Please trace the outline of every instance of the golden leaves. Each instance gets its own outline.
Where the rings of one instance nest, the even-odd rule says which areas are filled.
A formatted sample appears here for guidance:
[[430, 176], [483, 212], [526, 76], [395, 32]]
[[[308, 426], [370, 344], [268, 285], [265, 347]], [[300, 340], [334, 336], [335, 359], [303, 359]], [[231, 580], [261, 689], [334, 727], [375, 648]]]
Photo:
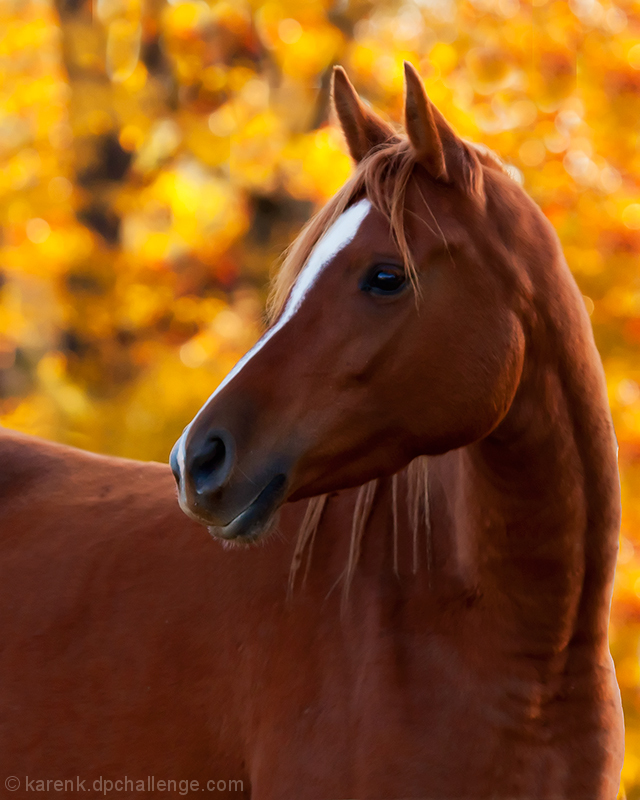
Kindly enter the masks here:
[[624, 501], [624, 523], [611, 637], [626, 709], [629, 745], [624, 781], [630, 794], [640, 783], [640, 700], [637, 642], [640, 635], [640, 167], [640, 9], [630, 1], [439, 0], [330, 3], [326, 0], [181, 0], [144, 4], [137, 0], [81, 0], [59, 20], [46, 1], [0, 4], [0, 258], [0, 412], [3, 423], [88, 448], [162, 460], [187, 419], [257, 335], [267, 271], [315, 206], [325, 201], [346, 180], [351, 166], [341, 137], [328, 120], [328, 84], [332, 63], [344, 63], [363, 96], [391, 119], [401, 118], [403, 58], [419, 67], [431, 97], [461, 134], [497, 150], [555, 226], [585, 298], [605, 365], [619, 442]]

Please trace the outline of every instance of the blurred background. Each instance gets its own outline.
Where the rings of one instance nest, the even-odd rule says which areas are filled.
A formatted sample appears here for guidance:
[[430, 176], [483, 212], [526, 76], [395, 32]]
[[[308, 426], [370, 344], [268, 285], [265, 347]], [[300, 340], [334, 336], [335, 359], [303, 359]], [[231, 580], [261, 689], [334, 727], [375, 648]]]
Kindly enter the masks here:
[[393, 121], [402, 118], [402, 59], [410, 59], [424, 76], [429, 94], [460, 134], [496, 149], [556, 227], [590, 314], [605, 366], [620, 448], [624, 512], [611, 635], [628, 727], [624, 783], [629, 800], [640, 799], [640, 246], [640, 2], [636, 0], [299, 0], [0, 0], [0, 422], [5, 426], [95, 451], [164, 461], [183, 426], [260, 332], [269, 273], [306, 218], [343, 184], [352, 169], [341, 136], [329, 119], [328, 92], [332, 64], [343, 63], [362, 96]]

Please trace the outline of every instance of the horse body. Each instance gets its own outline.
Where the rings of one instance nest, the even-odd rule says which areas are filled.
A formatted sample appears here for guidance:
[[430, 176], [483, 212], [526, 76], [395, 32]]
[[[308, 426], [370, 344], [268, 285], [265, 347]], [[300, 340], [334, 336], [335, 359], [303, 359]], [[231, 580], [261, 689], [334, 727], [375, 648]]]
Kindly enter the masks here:
[[[182, 509], [228, 544], [224, 550], [177, 510], [168, 468], [94, 456], [6, 433], [0, 440], [5, 468], [0, 486], [3, 616], [1, 749], [5, 774], [58, 778], [146, 778], [242, 781], [242, 792], [254, 800], [289, 798], [449, 798], [453, 800], [614, 800], [618, 789], [623, 749], [622, 710], [607, 642], [607, 625], [617, 545], [620, 506], [615, 444], [600, 363], [582, 300], [545, 218], [500, 168], [463, 144], [430, 106], [411, 70], [407, 74], [407, 145], [360, 103], [338, 72], [335, 101], [351, 151], [362, 162], [355, 179], [294, 248], [275, 324], [188, 426], [171, 457]], [[280, 531], [263, 547], [233, 547], [255, 541], [274, 526]]]
[[[348, 555], [349, 528], [358, 492], [342, 491], [327, 502], [306, 581], [287, 600], [286, 583], [305, 502], [285, 506], [279, 524], [282, 534], [264, 547], [224, 550], [176, 510], [167, 467], [105, 458], [7, 433], [0, 440], [6, 470], [1, 504], [3, 622], [1, 747], [3, 774], [40, 779], [140, 779], [238, 780], [251, 798], [310, 797], [420, 797], [427, 786], [434, 797], [615, 797], [619, 756], [619, 706], [611, 664], [602, 643], [583, 641], [592, 624], [573, 608], [558, 614], [570, 578], [584, 561], [584, 544], [543, 553], [544, 569], [525, 558], [516, 578], [503, 586], [503, 570], [492, 565], [504, 556], [505, 527], [474, 457], [461, 451], [433, 458], [430, 471], [434, 551], [431, 571], [421, 541], [420, 568], [414, 573], [409, 508], [400, 504], [398, 575], [392, 570], [391, 481], [383, 479], [377, 486], [357, 571], [345, 606], [336, 587]], [[544, 521], [532, 518], [529, 532], [519, 527], [514, 548], [527, 548], [526, 534], [538, 540]], [[468, 545], [473, 530], [486, 549], [489, 524], [498, 540], [486, 557]], [[473, 506], [471, 495], [487, 500]]]

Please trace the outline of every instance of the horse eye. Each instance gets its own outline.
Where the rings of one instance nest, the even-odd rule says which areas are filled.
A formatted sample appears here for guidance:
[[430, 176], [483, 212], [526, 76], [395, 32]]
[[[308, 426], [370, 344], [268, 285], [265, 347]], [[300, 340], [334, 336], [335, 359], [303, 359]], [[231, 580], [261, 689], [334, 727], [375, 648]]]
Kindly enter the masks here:
[[406, 277], [404, 271], [399, 267], [392, 265], [378, 265], [372, 270], [362, 286], [363, 291], [368, 291], [378, 295], [389, 295], [399, 292], [406, 283]]

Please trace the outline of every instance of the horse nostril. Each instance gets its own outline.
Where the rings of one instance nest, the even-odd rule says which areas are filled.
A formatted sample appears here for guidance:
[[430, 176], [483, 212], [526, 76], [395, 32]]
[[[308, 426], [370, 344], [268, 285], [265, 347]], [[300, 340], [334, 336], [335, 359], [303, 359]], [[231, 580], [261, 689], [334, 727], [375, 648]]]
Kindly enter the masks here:
[[200, 451], [193, 458], [190, 469], [191, 476], [197, 493], [211, 492], [221, 486], [226, 476], [226, 472], [223, 468], [226, 459], [227, 449], [222, 439], [218, 436], [213, 436], [206, 440]]

